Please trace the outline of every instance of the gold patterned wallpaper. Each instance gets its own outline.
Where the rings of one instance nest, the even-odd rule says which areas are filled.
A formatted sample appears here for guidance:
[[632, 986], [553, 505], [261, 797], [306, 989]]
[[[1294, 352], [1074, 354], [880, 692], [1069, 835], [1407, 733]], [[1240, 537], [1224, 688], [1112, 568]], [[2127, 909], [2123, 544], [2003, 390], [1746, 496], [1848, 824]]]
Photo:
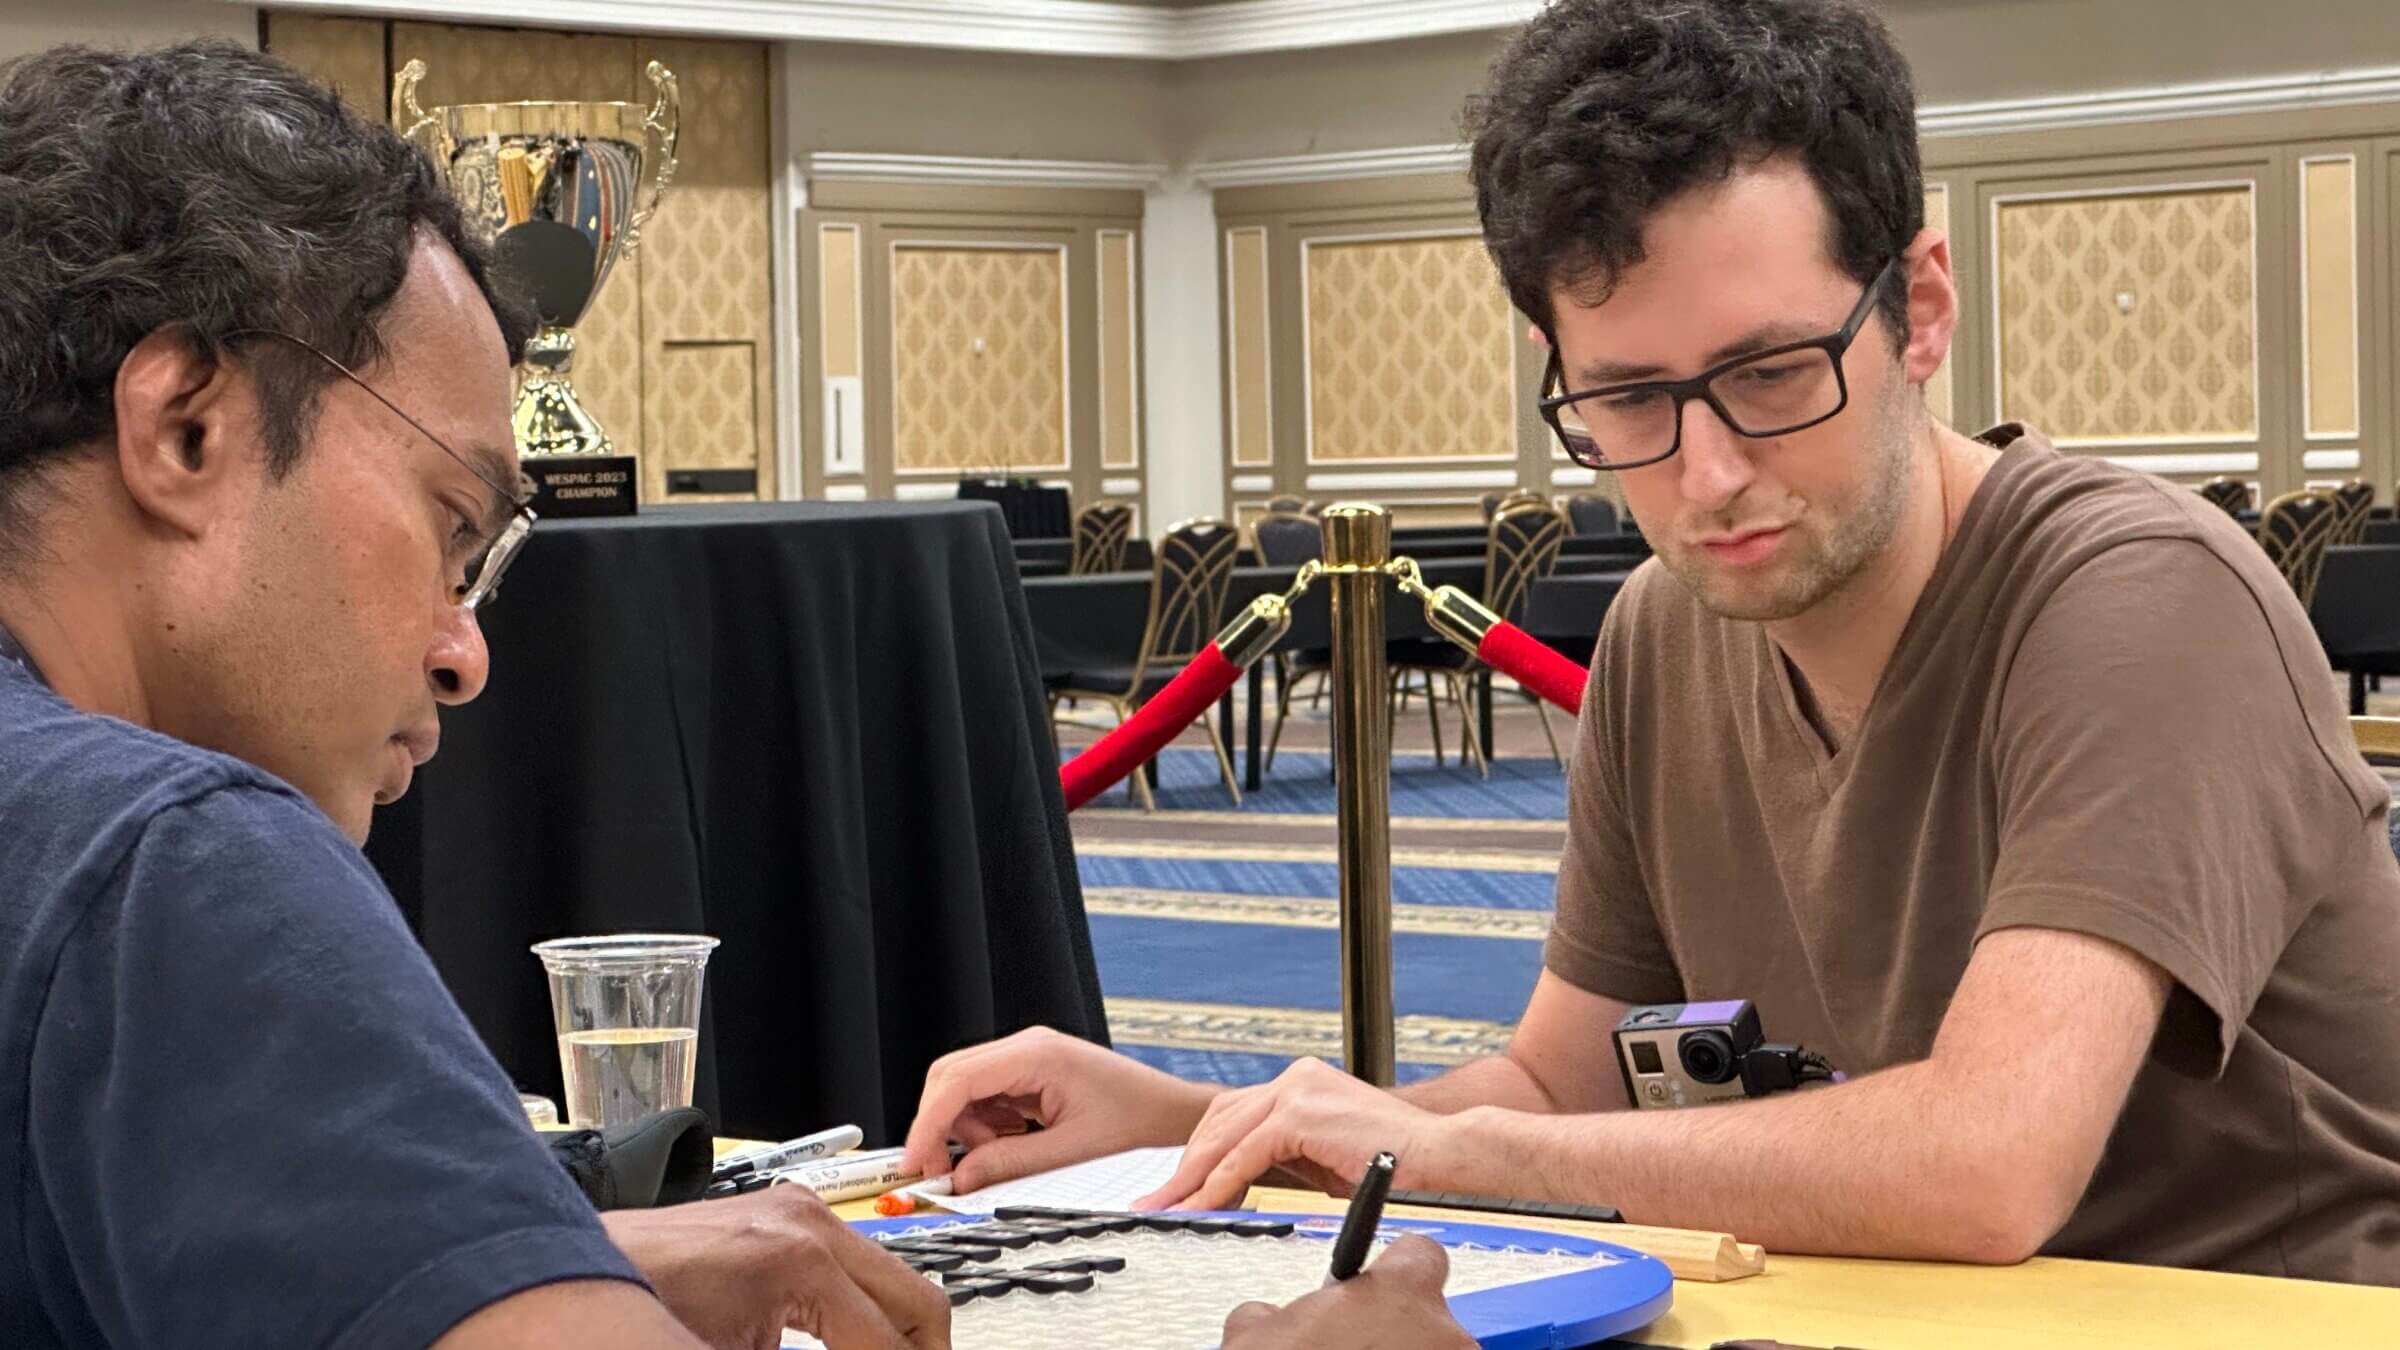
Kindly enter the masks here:
[[[672, 467], [756, 470], [759, 497], [775, 497], [773, 334], [770, 225], [769, 76], [767, 48], [759, 43], [643, 38], [635, 54], [636, 71], [657, 59], [678, 76], [682, 117], [676, 173], [661, 210], [644, 232], [640, 320], [648, 387], [661, 395], [645, 399], [645, 485], [653, 500], [663, 498], [664, 474]], [[679, 386], [689, 362], [667, 356], [682, 343], [708, 347], [714, 396], [694, 400]]]
[[377, 116], [388, 114], [385, 33], [392, 64], [423, 58], [429, 71], [417, 94], [421, 104], [517, 100], [632, 101], [648, 107], [655, 94], [641, 72], [648, 59], [661, 59], [679, 78], [683, 116], [675, 179], [638, 252], [620, 263], [577, 332], [574, 382], [621, 452], [640, 456], [644, 501], [662, 501], [669, 468], [755, 468], [761, 497], [774, 495], [769, 131], [767, 50], [759, 43], [655, 39], [518, 29], [269, 15], [268, 50], [338, 87], [355, 106], [369, 107], [354, 85], [370, 81], [380, 87], [371, 104]]
[[1311, 461], [1407, 459], [1515, 458], [1514, 313], [1479, 237], [1453, 237], [1307, 244], [1305, 248]]
[[895, 467], [902, 472], [964, 472], [1065, 467], [1067, 389], [1064, 313], [1065, 257], [1060, 249], [906, 245], [894, 248], [891, 269]]
[[387, 121], [390, 103], [390, 76], [386, 69], [385, 24], [376, 19], [295, 14], [269, 15], [268, 45], [275, 55], [335, 88], [346, 104], [359, 114], [379, 123]]
[[2253, 439], [2259, 430], [2252, 189], [2237, 185], [2001, 203], [1998, 210], [2000, 411], [2003, 420], [2026, 420], [2064, 440], [2092, 444]]

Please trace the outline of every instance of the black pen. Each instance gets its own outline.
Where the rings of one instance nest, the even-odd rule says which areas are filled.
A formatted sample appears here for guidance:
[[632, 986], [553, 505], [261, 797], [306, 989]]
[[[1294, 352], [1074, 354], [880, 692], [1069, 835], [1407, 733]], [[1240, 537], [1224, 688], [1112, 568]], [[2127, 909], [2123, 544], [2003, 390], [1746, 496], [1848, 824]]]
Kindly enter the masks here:
[[1363, 1267], [1377, 1231], [1396, 1169], [1396, 1157], [1388, 1152], [1381, 1152], [1372, 1157], [1355, 1189], [1342, 1226], [1334, 1244], [1327, 1285], [1347, 1280], [1357, 1275]]

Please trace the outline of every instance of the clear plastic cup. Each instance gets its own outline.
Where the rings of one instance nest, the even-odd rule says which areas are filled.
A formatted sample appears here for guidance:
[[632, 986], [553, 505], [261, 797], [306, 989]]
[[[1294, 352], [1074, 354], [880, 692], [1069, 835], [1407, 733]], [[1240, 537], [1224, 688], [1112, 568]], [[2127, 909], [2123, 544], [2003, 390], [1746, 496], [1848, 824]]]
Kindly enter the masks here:
[[717, 939], [698, 935], [630, 934], [559, 939], [536, 944], [531, 950], [543, 960], [547, 973], [564, 1080], [568, 1124], [577, 1128], [606, 1128], [666, 1109], [691, 1105], [704, 968]]

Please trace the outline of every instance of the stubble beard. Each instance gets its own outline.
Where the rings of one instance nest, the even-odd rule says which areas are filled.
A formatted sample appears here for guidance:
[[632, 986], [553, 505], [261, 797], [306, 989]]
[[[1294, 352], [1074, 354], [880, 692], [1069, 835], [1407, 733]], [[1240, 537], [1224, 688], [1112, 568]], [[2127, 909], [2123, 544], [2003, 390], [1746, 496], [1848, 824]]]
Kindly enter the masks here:
[[1856, 504], [1828, 517], [1816, 501], [1786, 535], [1787, 556], [1769, 575], [1745, 576], [1719, 567], [1702, 552], [1675, 548], [1660, 551], [1661, 563], [1689, 588], [1705, 609], [1725, 619], [1775, 623], [1806, 613], [1852, 582], [1892, 541], [1904, 516], [1915, 473], [1912, 428], [1897, 395], [1909, 388], [1904, 383], [1878, 412], [1870, 432], [1874, 458]]

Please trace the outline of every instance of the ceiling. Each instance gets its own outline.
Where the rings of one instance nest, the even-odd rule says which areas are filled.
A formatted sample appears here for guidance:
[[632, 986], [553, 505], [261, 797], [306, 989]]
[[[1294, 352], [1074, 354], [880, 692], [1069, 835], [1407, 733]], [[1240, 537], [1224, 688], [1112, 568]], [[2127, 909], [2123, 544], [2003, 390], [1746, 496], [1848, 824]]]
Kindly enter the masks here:
[[1514, 26], [1541, 10], [1541, 0], [525, 0], [276, 0], [277, 8], [448, 20], [481, 20], [603, 30], [626, 30], [1178, 61], [1256, 52], [1340, 46]]

